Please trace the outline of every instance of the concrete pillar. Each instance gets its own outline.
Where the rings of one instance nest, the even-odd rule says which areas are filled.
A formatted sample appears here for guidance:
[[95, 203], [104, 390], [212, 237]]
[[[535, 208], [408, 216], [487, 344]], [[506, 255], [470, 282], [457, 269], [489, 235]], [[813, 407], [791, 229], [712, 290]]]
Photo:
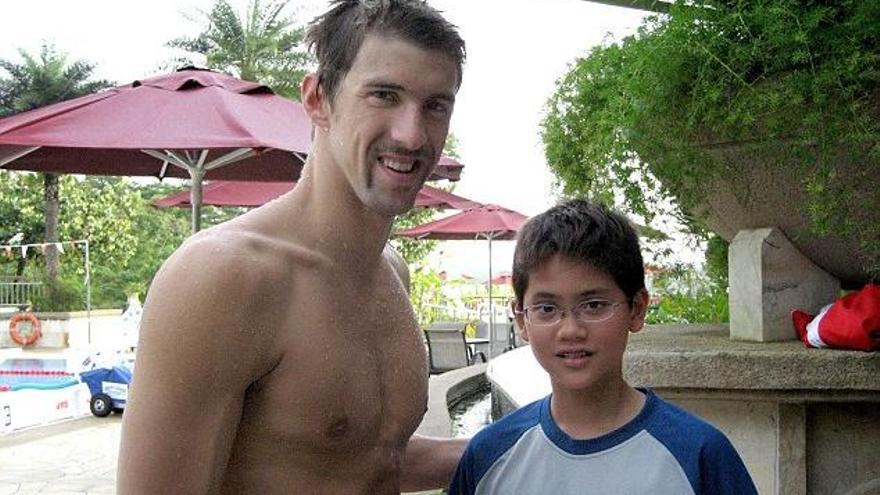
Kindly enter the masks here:
[[832, 302], [838, 297], [840, 285], [838, 280], [824, 271], [800, 253], [780, 231], [774, 227], [740, 231], [732, 240], [729, 250], [729, 281], [730, 339], [763, 342], [797, 339], [790, 317], [791, 310], [797, 309], [814, 314], [823, 306]]
[[777, 433], [777, 464], [776, 468], [777, 482], [777, 494], [782, 495], [806, 495], [807, 491], [806, 426], [806, 406], [802, 403], [779, 403]]

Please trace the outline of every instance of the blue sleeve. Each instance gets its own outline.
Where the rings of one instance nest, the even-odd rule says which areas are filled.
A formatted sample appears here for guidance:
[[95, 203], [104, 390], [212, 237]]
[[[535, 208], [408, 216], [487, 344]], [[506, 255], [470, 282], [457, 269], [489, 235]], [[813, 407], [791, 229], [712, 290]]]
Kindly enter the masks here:
[[449, 495], [458, 495], [463, 494], [467, 495], [474, 494], [476, 489], [476, 482], [474, 474], [474, 458], [472, 449], [473, 443], [469, 443], [457, 466], [457, 468], [450, 485], [447, 491]]
[[757, 491], [752, 479], [738, 453], [728, 439], [721, 433], [716, 431], [714, 435], [708, 438], [706, 443], [703, 447], [700, 458], [701, 484], [700, 493], [704, 495], [757, 495]]
[[477, 486], [495, 462], [509, 450], [526, 431], [540, 423], [540, 413], [543, 402], [549, 401], [549, 396], [524, 406], [496, 422], [487, 426], [475, 434], [468, 444], [460, 460], [448, 491], [449, 495], [468, 494], [475, 494]]

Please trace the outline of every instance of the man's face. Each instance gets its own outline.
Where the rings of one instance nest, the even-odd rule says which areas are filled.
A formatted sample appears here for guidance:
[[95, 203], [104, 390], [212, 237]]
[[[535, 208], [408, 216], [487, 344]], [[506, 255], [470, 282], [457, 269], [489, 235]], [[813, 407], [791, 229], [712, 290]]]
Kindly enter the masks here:
[[[557, 255], [530, 272], [528, 286], [523, 298], [523, 306], [536, 312], [546, 310], [551, 306], [565, 310], [563, 318], [555, 325], [541, 326], [527, 322], [523, 314], [517, 314], [518, 323], [537, 360], [550, 376], [554, 393], [565, 391], [584, 391], [605, 386], [622, 379], [621, 363], [629, 332], [641, 330], [644, 322], [643, 300], [648, 294], [640, 292], [632, 306], [627, 302], [625, 295], [610, 275], [590, 265], [573, 262]], [[586, 304], [586, 308], [600, 307], [607, 303], [620, 303], [603, 322], [579, 322], [570, 309], [579, 304]], [[532, 313], [530, 320], [539, 319]]]
[[458, 76], [455, 62], [439, 52], [426, 50], [398, 38], [367, 35], [350, 70], [341, 82], [330, 109], [328, 132], [329, 150], [334, 162], [339, 166], [361, 202], [378, 213], [391, 216], [405, 212], [412, 207], [417, 193], [439, 159], [446, 139], [454, 102]]

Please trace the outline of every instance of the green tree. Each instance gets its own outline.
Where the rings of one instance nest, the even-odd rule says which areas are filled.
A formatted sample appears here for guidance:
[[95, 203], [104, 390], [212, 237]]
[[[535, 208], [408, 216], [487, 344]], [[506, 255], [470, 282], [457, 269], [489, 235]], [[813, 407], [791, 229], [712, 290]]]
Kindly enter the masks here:
[[[24, 244], [40, 242], [45, 232], [45, 218], [43, 213], [42, 186], [41, 178], [36, 174], [0, 170], [0, 242], [6, 243], [13, 238], [20, 239], [19, 243]], [[10, 251], [0, 256], [0, 266], [4, 275], [18, 278], [24, 275], [28, 260]]]
[[[250, 2], [244, 17], [240, 17], [227, 0], [217, 0], [210, 12], [199, 11], [201, 16], [189, 16], [192, 21], [204, 21], [207, 25], [197, 37], [181, 37], [168, 42], [169, 46], [182, 49], [204, 57], [207, 67], [234, 75], [244, 80], [257, 81], [270, 86], [276, 93], [296, 100], [300, 99], [299, 84], [311, 60], [310, 55], [301, 47], [305, 28], [296, 25], [294, 19], [285, 13], [289, 0], [263, 2], [256, 0]], [[191, 58], [177, 61], [192, 64]]]
[[[169, 193], [170, 187], [163, 185], [138, 186], [123, 178], [91, 177], [80, 179], [68, 175], [59, 177], [62, 202], [58, 228], [63, 241], [87, 239], [90, 245], [92, 303], [94, 307], [119, 307], [130, 293], [144, 293], [154, 273], [171, 252], [178, 247], [189, 234], [187, 212], [179, 209], [156, 209], [148, 203], [153, 197]], [[10, 233], [41, 231], [44, 220], [38, 207], [42, 197], [42, 182], [35, 173], [2, 171], [0, 175], [0, 239], [7, 240]], [[49, 290], [38, 309], [49, 310], [83, 309], [84, 305], [84, 254], [80, 246], [75, 248], [65, 243], [57, 281], [47, 281]], [[31, 249], [25, 258], [15, 251], [0, 257], [0, 271], [5, 274], [25, 275], [29, 278], [41, 279], [43, 255], [40, 249]]]
[[[0, 59], [0, 69], [8, 73], [8, 77], [0, 79], [0, 117], [37, 108], [92, 93], [100, 89], [110, 86], [110, 82], [103, 80], [92, 80], [94, 65], [84, 61], [76, 61], [69, 63], [65, 54], [57, 52], [51, 45], [44, 44], [38, 56], [34, 56], [23, 50], [19, 51], [22, 62]], [[45, 242], [57, 242], [59, 238], [58, 221], [60, 204], [59, 195], [59, 176], [55, 174], [43, 174], [43, 191], [45, 222]], [[53, 246], [47, 250], [47, 274], [51, 280], [57, 277], [59, 267], [58, 254]]]

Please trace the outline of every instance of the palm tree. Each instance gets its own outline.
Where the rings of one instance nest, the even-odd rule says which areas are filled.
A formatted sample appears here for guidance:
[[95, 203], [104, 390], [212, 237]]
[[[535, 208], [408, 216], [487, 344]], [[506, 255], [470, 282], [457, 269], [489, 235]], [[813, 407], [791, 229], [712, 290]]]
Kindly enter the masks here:
[[[18, 51], [23, 62], [19, 63], [0, 58], [0, 68], [9, 74], [9, 78], [0, 78], [0, 117], [29, 110], [92, 93], [112, 85], [106, 80], [91, 80], [95, 65], [80, 60], [69, 64], [66, 55], [55, 50], [53, 46], [45, 44], [41, 48], [39, 56], [35, 57], [23, 50]], [[59, 199], [59, 175], [47, 173], [43, 175], [45, 223], [45, 241], [50, 243], [58, 241]], [[57, 277], [59, 266], [58, 254], [53, 245], [46, 250], [47, 275], [50, 281], [54, 281]]]
[[[195, 38], [183, 37], [170, 41], [167, 45], [204, 56], [207, 67], [231, 74], [245, 80], [256, 81], [269, 85], [278, 94], [299, 100], [299, 83], [312, 58], [301, 46], [304, 35], [304, 27], [296, 26], [292, 18], [283, 13], [290, 0], [272, 1], [263, 4], [260, 0], [253, 0], [249, 3], [245, 16], [241, 19], [227, 0], [217, 0], [210, 13], [200, 11], [208, 26]], [[184, 59], [178, 62], [187, 62], [191, 65], [193, 60]]]

